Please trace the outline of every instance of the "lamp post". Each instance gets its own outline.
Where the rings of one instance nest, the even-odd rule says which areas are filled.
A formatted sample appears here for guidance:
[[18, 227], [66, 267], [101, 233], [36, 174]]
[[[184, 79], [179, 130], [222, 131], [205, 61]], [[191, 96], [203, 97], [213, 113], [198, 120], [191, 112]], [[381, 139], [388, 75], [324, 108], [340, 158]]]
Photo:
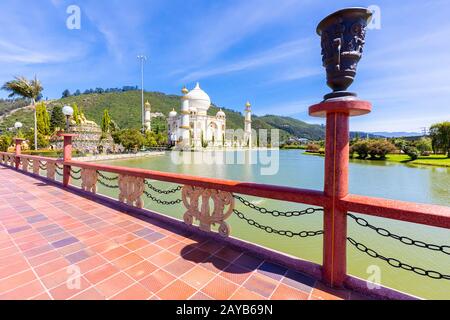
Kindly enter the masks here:
[[14, 125], [14, 127], [16, 130], [17, 137], [19, 134], [20, 129], [23, 127], [23, 124], [20, 122], [16, 122]]
[[147, 60], [147, 57], [144, 55], [138, 55], [137, 58], [140, 62], [141, 66], [141, 113], [142, 131], [146, 130], [145, 129], [145, 121], [144, 99], [144, 64]]
[[67, 105], [63, 107], [62, 111], [63, 113], [66, 117], [66, 132], [69, 132], [70, 125], [69, 120], [71, 116], [72, 116], [74, 111], [73, 108]]

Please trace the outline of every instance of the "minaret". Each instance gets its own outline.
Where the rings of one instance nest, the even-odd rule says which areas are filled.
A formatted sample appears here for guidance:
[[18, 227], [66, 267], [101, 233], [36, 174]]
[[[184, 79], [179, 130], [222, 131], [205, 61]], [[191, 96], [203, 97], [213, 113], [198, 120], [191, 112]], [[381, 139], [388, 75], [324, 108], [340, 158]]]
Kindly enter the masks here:
[[145, 104], [145, 119], [144, 117], [145, 123], [145, 130], [148, 131], [146, 132], [151, 131], [151, 105], [148, 100]]
[[181, 110], [181, 117], [180, 136], [182, 137], [183, 145], [190, 146], [191, 141], [190, 140], [190, 112], [189, 99], [187, 95], [189, 92], [187, 88], [183, 86], [182, 93], [183, 95], [181, 99], [182, 103]]
[[250, 148], [252, 145], [252, 129], [251, 110], [251, 106], [250, 102], [247, 101], [245, 109], [245, 118], [244, 133], [245, 141], [244, 139], [244, 144], [249, 146]]

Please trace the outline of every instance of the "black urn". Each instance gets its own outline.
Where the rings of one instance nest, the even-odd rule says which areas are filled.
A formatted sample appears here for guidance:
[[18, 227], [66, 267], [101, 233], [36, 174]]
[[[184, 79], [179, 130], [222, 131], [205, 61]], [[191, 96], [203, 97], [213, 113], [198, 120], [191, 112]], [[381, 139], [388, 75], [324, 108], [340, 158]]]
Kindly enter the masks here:
[[372, 16], [372, 12], [365, 8], [347, 8], [334, 12], [322, 20], [317, 27], [317, 33], [321, 38], [322, 55], [323, 65], [326, 69], [327, 77], [327, 85], [334, 91], [324, 96], [325, 100], [334, 99], [346, 99], [356, 97], [356, 94], [346, 91], [348, 87], [352, 84], [356, 74], [357, 65], [362, 56], [363, 49], [365, 42], [365, 35], [367, 26]]

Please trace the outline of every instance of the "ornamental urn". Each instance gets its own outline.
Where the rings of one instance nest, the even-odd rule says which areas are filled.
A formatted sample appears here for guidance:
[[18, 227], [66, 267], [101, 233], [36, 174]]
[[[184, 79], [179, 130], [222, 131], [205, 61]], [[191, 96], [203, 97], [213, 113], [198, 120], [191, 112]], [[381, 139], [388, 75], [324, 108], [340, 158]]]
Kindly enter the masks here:
[[322, 57], [323, 65], [326, 69], [327, 77], [327, 85], [334, 91], [324, 96], [325, 100], [336, 99], [344, 99], [355, 98], [357, 94], [346, 91], [353, 81], [356, 74], [357, 65], [362, 56], [365, 39], [366, 28], [372, 17], [372, 12], [365, 8], [347, 8], [334, 12], [322, 20], [317, 27], [317, 34], [321, 37]]

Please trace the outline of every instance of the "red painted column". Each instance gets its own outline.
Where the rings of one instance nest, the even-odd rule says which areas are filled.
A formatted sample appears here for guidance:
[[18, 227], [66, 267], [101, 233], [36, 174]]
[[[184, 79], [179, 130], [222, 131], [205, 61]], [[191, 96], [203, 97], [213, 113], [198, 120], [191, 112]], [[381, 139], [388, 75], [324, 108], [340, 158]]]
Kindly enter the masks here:
[[325, 160], [324, 189], [325, 195], [331, 199], [330, 204], [324, 208], [324, 220], [323, 225], [324, 231], [323, 254], [322, 280], [327, 284], [333, 287], [342, 287], [346, 277], [346, 256], [347, 234], [347, 212], [339, 207], [339, 203], [341, 199], [348, 195], [348, 175], [349, 153], [349, 117], [368, 113], [371, 109], [370, 103], [358, 100], [340, 100], [342, 101], [324, 102], [310, 107], [310, 116], [326, 117], [326, 137]]
[[20, 164], [21, 146], [21, 145], [24, 140], [25, 139], [19, 138], [15, 138], [15, 167], [18, 171]]
[[[63, 160], [64, 162], [69, 161], [72, 159], [72, 138], [77, 135], [73, 134], [58, 134], [64, 138], [63, 151]], [[71, 166], [64, 164], [63, 167], [63, 186], [67, 187], [70, 183], [70, 176]]]

